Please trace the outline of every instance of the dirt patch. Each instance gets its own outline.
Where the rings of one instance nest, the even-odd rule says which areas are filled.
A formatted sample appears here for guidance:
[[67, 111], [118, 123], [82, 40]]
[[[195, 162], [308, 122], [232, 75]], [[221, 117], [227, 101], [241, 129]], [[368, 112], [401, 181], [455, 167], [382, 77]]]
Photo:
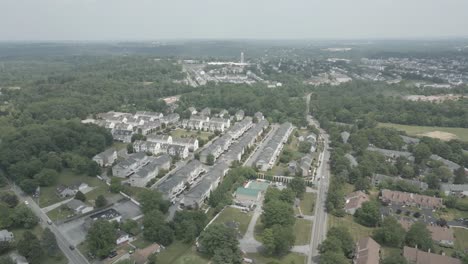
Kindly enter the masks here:
[[455, 139], [459, 138], [454, 134], [448, 132], [436, 131], [433, 131], [424, 133], [420, 134], [417, 135], [421, 136], [425, 136], [433, 138], [437, 138], [442, 140], [447, 141], [454, 139]]

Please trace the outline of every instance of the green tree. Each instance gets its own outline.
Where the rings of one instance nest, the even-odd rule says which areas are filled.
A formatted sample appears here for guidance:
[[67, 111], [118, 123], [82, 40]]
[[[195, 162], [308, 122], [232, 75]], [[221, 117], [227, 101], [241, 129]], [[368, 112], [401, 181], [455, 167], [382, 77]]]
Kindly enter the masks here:
[[86, 198], [85, 194], [84, 194], [80, 191], [79, 191], [75, 194], [74, 198], [83, 202], [87, 201], [86, 200]]
[[235, 230], [226, 226], [223, 224], [212, 224], [202, 232], [199, 238], [199, 243], [202, 251], [210, 256], [214, 256], [218, 250], [223, 250], [227, 249], [231, 250], [235, 254], [239, 254], [240, 257], [239, 242], [237, 239], [237, 235]]
[[49, 228], [45, 228], [42, 237], [41, 243], [42, 247], [47, 255], [51, 257], [57, 257], [59, 256], [61, 251], [60, 250], [58, 246], [56, 238]]
[[17, 246], [18, 251], [20, 255], [24, 256], [28, 261], [28, 262], [33, 264], [40, 263], [41, 263], [41, 259], [44, 254], [39, 241], [37, 237], [32, 233], [29, 231], [27, 231], [23, 233], [23, 237], [18, 241]]
[[383, 264], [405, 264], [409, 263], [407, 261], [401, 254], [397, 253], [393, 253], [388, 256], [387, 256], [380, 262]]
[[296, 197], [301, 198], [302, 198], [306, 190], [306, 186], [305, 182], [302, 178], [298, 177], [294, 177], [288, 185], [288, 187], [292, 189], [296, 194]]
[[0, 241], [0, 255], [2, 255], [6, 253], [15, 247], [14, 246], [13, 244], [8, 241]]
[[214, 155], [213, 154], [209, 154], [207, 157], [206, 161], [207, 160], [206, 164], [207, 162], [207, 165], [211, 166], [214, 165], [215, 159]]
[[138, 194], [139, 201], [141, 204], [142, 211], [145, 213], [151, 211], [158, 210], [164, 213], [168, 213], [167, 212], [171, 203], [166, 200], [164, 200], [161, 193], [156, 191], [153, 191], [145, 190], [141, 192]]
[[345, 255], [346, 256], [351, 256], [353, 253], [355, 245], [352, 237], [347, 228], [343, 226], [340, 226], [336, 227], [331, 227], [327, 233], [327, 237], [333, 237], [337, 238], [341, 241], [341, 245], [342, 251]]
[[106, 257], [114, 248], [116, 244], [117, 234], [115, 226], [111, 223], [105, 220], [96, 220], [92, 225], [88, 232], [86, 239], [88, 250], [93, 254], [101, 258]]
[[430, 157], [431, 153], [431, 151], [428, 145], [422, 142], [420, 143], [414, 147], [413, 152], [415, 158], [415, 162], [420, 163], [424, 160], [428, 159]]
[[262, 233], [262, 242], [264, 247], [265, 247], [267, 254], [273, 254], [274, 251], [275, 253], [275, 247], [276, 247], [274, 234], [273, 233], [273, 229], [270, 228], [266, 228]]
[[343, 255], [342, 252], [338, 252], [328, 251], [323, 254], [320, 255], [320, 263], [323, 264], [349, 264], [350, 262], [350, 260]]
[[300, 142], [298, 148], [299, 152], [305, 153], [309, 153], [312, 146], [312, 143], [307, 141], [302, 141], [304, 142]]
[[265, 228], [269, 228], [277, 224], [282, 225], [280, 226], [288, 225], [292, 226], [295, 221], [293, 209], [291, 205], [282, 201], [278, 200], [273, 200], [263, 205], [263, 212], [261, 216], [262, 223], [263, 223]]
[[137, 221], [131, 219], [127, 219], [126, 221], [121, 224], [121, 229], [127, 233], [133, 235], [133, 236], [137, 235], [139, 230], [138, 226], [138, 222], [135, 222]]
[[13, 261], [10, 257], [11, 256], [0, 256], [0, 263], [5, 264], [15, 264], [17, 263]]
[[36, 178], [40, 186], [50, 186], [56, 183], [57, 179], [58, 179], [59, 175], [57, 171], [53, 169], [43, 168], [39, 173], [34, 176], [34, 178]]
[[212, 260], [213, 264], [224, 264], [228, 263], [233, 264], [239, 264], [243, 263], [242, 257], [241, 256], [238, 251], [234, 251], [230, 248], [218, 248], [220, 249], [216, 249], [212, 258]]
[[465, 170], [462, 165], [461, 167], [456, 170], [455, 169], [454, 176], [455, 174], [454, 180], [454, 184], [463, 184], [467, 183], [467, 179], [466, 175]]
[[272, 227], [273, 231], [274, 240], [275, 244], [275, 248], [274, 253], [277, 255], [281, 256], [287, 254], [294, 244], [295, 239], [294, 232], [292, 226], [287, 226], [289, 225], [284, 226], [276, 225]]
[[406, 235], [406, 245], [410, 246], [411, 247], [417, 247], [422, 250], [425, 251], [430, 250], [428, 249], [433, 249], [433, 243], [430, 231], [429, 231], [424, 223], [420, 222], [416, 222], [411, 226]]
[[172, 243], [174, 235], [173, 230], [165, 223], [164, 216], [159, 210], [155, 210], [145, 213], [143, 220], [143, 225], [144, 227], [143, 234], [146, 240], [157, 242], [165, 246], [167, 246]]
[[13, 208], [17, 206], [19, 201], [18, 200], [17, 196], [15, 194], [7, 192], [5, 192], [0, 194], [0, 201], [4, 202], [8, 207]]
[[107, 201], [105, 197], [103, 195], [99, 195], [96, 199], [95, 203], [96, 207], [101, 208], [107, 205]]
[[371, 185], [370, 181], [368, 177], [360, 177], [356, 180], [355, 185], [355, 190], [358, 191], [366, 191], [370, 189]]
[[111, 192], [114, 193], [118, 193], [123, 190], [123, 186], [122, 186], [120, 181], [116, 178], [111, 178], [110, 189]]
[[385, 217], [380, 227], [374, 231], [374, 237], [380, 244], [391, 247], [401, 247], [405, 239], [406, 232], [398, 221], [393, 217]]
[[363, 203], [361, 208], [357, 209], [354, 216], [359, 223], [365, 226], [372, 227], [374, 227], [378, 225], [380, 221], [380, 211], [379, 209], [380, 207], [378, 203], [374, 201], [369, 201]]
[[30, 208], [24, 205], [20, 205], [13, 209], [14, 210], [11, 216], [12, 221], [16, 227], [23, 227], [27, 229], [30, 229], [37, 225], [37, 224], [39, 220], [31, 210]]

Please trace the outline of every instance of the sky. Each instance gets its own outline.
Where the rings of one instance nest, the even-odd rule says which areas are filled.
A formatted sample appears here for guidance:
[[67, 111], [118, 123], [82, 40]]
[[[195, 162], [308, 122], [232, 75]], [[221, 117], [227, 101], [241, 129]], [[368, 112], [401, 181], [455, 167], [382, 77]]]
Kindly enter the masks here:
[[68, 40], [88, 41], [191, 39], [346, 39], [417, 38], [468, 37], [468, 0], [164, 0], [0, 0], [0, 41], [45, 41]]

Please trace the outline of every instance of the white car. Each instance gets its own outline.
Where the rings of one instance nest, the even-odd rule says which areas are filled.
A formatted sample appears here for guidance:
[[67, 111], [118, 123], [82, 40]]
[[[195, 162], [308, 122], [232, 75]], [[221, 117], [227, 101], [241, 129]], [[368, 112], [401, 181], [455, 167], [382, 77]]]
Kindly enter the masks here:
[[28, 201], [24, 201], [25, 205], [29, 205], [29, 202]]

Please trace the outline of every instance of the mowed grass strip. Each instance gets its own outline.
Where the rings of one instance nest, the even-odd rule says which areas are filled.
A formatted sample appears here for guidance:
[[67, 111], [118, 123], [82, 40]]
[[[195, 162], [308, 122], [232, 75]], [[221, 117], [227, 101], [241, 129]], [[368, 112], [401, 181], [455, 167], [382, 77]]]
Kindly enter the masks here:
[[422, 134], [439, 131], [453, 134], [459, 139], [463, 141], [468, 141], [468, 128], [445, 127], [423, 126], [402, 125], [398, 124], [388, 123], [379, 123], [378, 126], [381, 127], [387, 127], [394, 128], [401, 131], [405, 131], [408, 135], [415, 136], [421, 136]]
[[316, 194], [311, 192], [307, 193], [304, 193], [304, 195], [301, 201], [300, 202], [300, 206], [301, 210], [304, 215], [313, 215], [314, 213], [316, 197]]
[[312, 221], [304, 219], [296, 219], [296, 221], [294, 227], [295, 241], [295, 245], [305, 245], [310, 243], [310, 239], [311, 231], [313, 223]]
[[266, 264], [270, 263], [289, 264], [293, 263], [298, 264], [305, 264], [306, 262], [306, 256], [301, 254], [295, 253], [290, 253], [284, 256], [278, 257], [271, 257], [265, 256], [259, 253], [248, 253], [247, 256], [248, 258], [253, 259], [255, 264]]
[[342, 226], [346, 227], [349, 231], [354, 240], [356, 241], [361, 238], [369, 236], [371, 236], [375, 228], [371, 228], [363, 226], [353, 221], [353, 217], [351, 215], [347, 215], [344, 217], [337, 217], [330, 214], [328, 216], [328, 227], [330, 228], [336, 226]]
[[192, 244], [186, 244], [180, 241], [175, 241], [169, 246], [165, 249], [160, 252], [157, 257], [158, 263], [173, 264], [205, 264], [209, 263], [209, 260], [197, 254]]
[[249, 224], [252, 217], [252, 213], [250, 212], [247, 213], [243, 212], [239, 209], [231, 207], [226, 207], [220, 214], [213, 223], [220, 223], [225, 224], [233, 221], [239, 224], [239, 231], [242, 236], [244, 235], [247, 230]]

